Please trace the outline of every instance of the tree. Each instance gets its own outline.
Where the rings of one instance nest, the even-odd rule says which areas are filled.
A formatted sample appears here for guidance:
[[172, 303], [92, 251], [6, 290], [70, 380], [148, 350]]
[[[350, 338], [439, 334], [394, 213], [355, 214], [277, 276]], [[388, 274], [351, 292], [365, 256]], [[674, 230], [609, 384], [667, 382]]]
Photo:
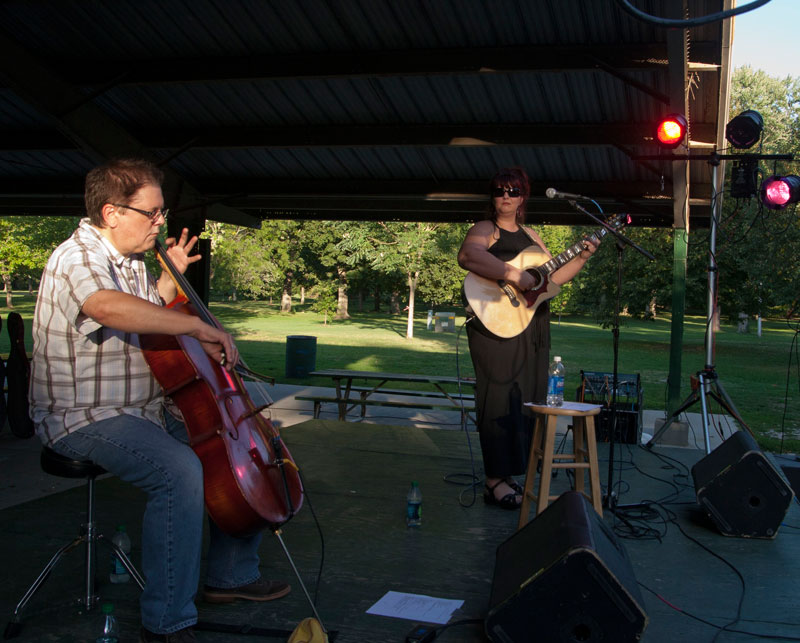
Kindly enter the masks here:
[[239, 292], [254, 298], [264, 297], [280, 278], [280, 272], [269, 254], [264, 252], [261, 241], [255, 230], [222, 223], [209, 221], [203, 234], [211, 240], [211, 288], [218, 293], [227, 293], [235, 301]]
[[317, 280], [334, 281], [337, 293], [335, 319], [349, 319], [349, 313], [348, 272], [350, 268], [356, 268], [360, 265], [358, 261], [352, 261], [348, 253], [341, 247], [340, 242], [344, 235], [365, 225], [357, 222], [349, 222], [335, 221], [316, 224], [309, 228], [306, 238], [306, 249], [309, 267], [314, 267]]
[[311, 310], [324, 314], [324, 325], [327, 325], [329, 316], [333, 316], [337, 309], [337, 287], [333, 284], [320, 283], [315, 287], [316, 295], [315, 300]]
[[416, 291], [420, 275], [431, 255], [438, 256], [436, 242], [436, 232], [444, 225], [430, 222], [378, 222], [347, 230], [339, 244], [353, 266], [366, 258], [375, 269], [388, 273], [396, 271], [405, 276], [408, 291], [407, 338], [413, 339], [413, 320]]
[[78, 219], [74, 217], [43, 217], [11, 216], [9, 217], [0, 217], [0, 275], [5, 286], [7, 308], [13, 308], [12, 287], [13, 278], [23, 276], [36, 277], [40, 274], [53, 250], [70, 235], [77, 225]]
[[[727, 194], [723, 206], [717, 246], [718, 282], [718, 297], [723, 316], [733, 320], [740, 313], [752, 315], [761, 314], [769, 309], [785, 312], [797, 301], [797, 276], [800, 272], [800, 228], [798, 224], [796, 206], [783, 211], [773, 211], [762, 208], [758, 198], [736, 200]], [[734, 116], [747, 109], [758, 110], [764, 121], [761, 149], [750, 149], [768, 154], [779, 153], [800, 154], [800, 77], [775, 78], [746, 66], [737, 69], [733, 75], [730, 116]], [[796, 166], [786, 163], [759, 161], [761, 178], [774, 174], [797, 174]]]
[[417, 292], [422, 300], [433, 306], [453, 305], [461, 306], [461, 289], [466, 272], [457, 263], [457, 253], [470, 224], [454, 224], [442, 226], [436, 230], [434, 238], [434, 248], [423, 256], [424, 266], [420, 273]]

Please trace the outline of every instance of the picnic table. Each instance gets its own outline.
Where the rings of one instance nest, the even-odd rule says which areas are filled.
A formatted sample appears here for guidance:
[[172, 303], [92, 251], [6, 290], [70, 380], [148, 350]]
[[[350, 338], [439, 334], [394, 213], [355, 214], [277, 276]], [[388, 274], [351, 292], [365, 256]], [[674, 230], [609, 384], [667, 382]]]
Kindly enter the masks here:
[[[469, 411], [474, 410], [474, 394], [461, 392], [462, 388], [467, 387], [472, 391], [475, 385], [475, 380], [448, 376], [349, 370], [343, 369], [324, 369], [311, 372], [310, 376], [329, 377], [335, 382], [336, 396], [295, 396], [299, 400], [309, 400], [314, 402], [314, 418], [319, 417], [320, 405], [324, 402], [336, 403], [338, 407], [338, 419], [344, 421], [349, 410], [360, 405], [362, 418], [368, 405], [445, 410], [458, 410], [469, 418]], [[374, 393], [420, 398], [434, 398], [435, 401], [420, 401], [370, 398]], [[436, 391], [404, 388], [384, 388], [390, 382], [400, 384], [431, 384]], [[365, 386], [353, 386], [354, 380], [363, 380], [370, 383]], [[458, 387], [458, 392], [448, 391], [445, 386]], [[352, 397], [353, 392], [359, 394], [357, 399]]]

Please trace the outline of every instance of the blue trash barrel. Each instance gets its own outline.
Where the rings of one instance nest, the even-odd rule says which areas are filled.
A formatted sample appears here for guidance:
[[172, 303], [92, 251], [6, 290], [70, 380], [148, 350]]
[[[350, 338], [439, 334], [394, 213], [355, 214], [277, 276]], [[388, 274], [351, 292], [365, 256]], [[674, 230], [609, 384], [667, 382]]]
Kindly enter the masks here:
[[285, 377], [298, 378], [307, 377], [309, 373], [315, 370], [316, 354], [316, 336], [299, 336], [287, 336], [286, 340]]

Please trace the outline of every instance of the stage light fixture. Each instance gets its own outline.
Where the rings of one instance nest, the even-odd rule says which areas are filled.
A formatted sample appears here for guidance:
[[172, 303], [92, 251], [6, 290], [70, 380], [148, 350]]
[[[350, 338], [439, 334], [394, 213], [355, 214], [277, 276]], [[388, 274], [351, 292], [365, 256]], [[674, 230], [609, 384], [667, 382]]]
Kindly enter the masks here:
[[793, 175], [786, 176], [772, 176], [765, 179], [762, 182], [760, 194], [761, 201], [765, 207], [774, 210], [781, 210], [791, 205], [800, 201], [800, 177]]
[[730, 193], [732, 198], [752, 198], [757, 194], [758, 188], [758, 167], [757, 160], [753, 158], [741, 158], [733, 161], [730, 183]]
[[763, 129], [763, 120], [759, 112], [752, 110], [746, 110], [727, 123], [725, 136], [732, 146], [738, 149], [749, 149], [760, 140]]
[[658, 124], [656, 132], [656, 137], [661, 147], [668, 149], [673, 149], [678, 147], [684, 140], [688, 126], [686, 118], [682, 115], [674, 113], [667, 116], [661, 120]]

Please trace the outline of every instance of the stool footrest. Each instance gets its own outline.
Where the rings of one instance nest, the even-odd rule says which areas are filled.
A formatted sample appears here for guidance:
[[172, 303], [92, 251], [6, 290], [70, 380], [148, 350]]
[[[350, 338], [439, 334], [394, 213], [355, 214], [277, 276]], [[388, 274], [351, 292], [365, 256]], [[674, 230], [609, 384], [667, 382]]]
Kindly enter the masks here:
[[[552, 478], [551, 472], [560, 469], [574, 469], [574, 488], [590, 499], [595, 510], [602, 517], [602, 505], [594, 421], [594, 417], [600, 409], [582, 414], [569, 413], [574, 416], [572, 448], [572, 453], [556, 453], [556, 416], [562, 413], [551, 413], [549, 407], [543, 407], [547, 410], [535, 409], [538, 415], [528, 459], [528, 467], [522, 497], [518, 530], [528, 522], [531, 502], [533, 501], [537, 515], [544, 510], [549, 502], [557, 499], [560, 495], [551, 495], [550, 490]], [[584, 491], [586, 482], [585, 477], [587, 469], [591, 494]], [[535, 493], [534, 484], [539, 469], [539, 481]]]

